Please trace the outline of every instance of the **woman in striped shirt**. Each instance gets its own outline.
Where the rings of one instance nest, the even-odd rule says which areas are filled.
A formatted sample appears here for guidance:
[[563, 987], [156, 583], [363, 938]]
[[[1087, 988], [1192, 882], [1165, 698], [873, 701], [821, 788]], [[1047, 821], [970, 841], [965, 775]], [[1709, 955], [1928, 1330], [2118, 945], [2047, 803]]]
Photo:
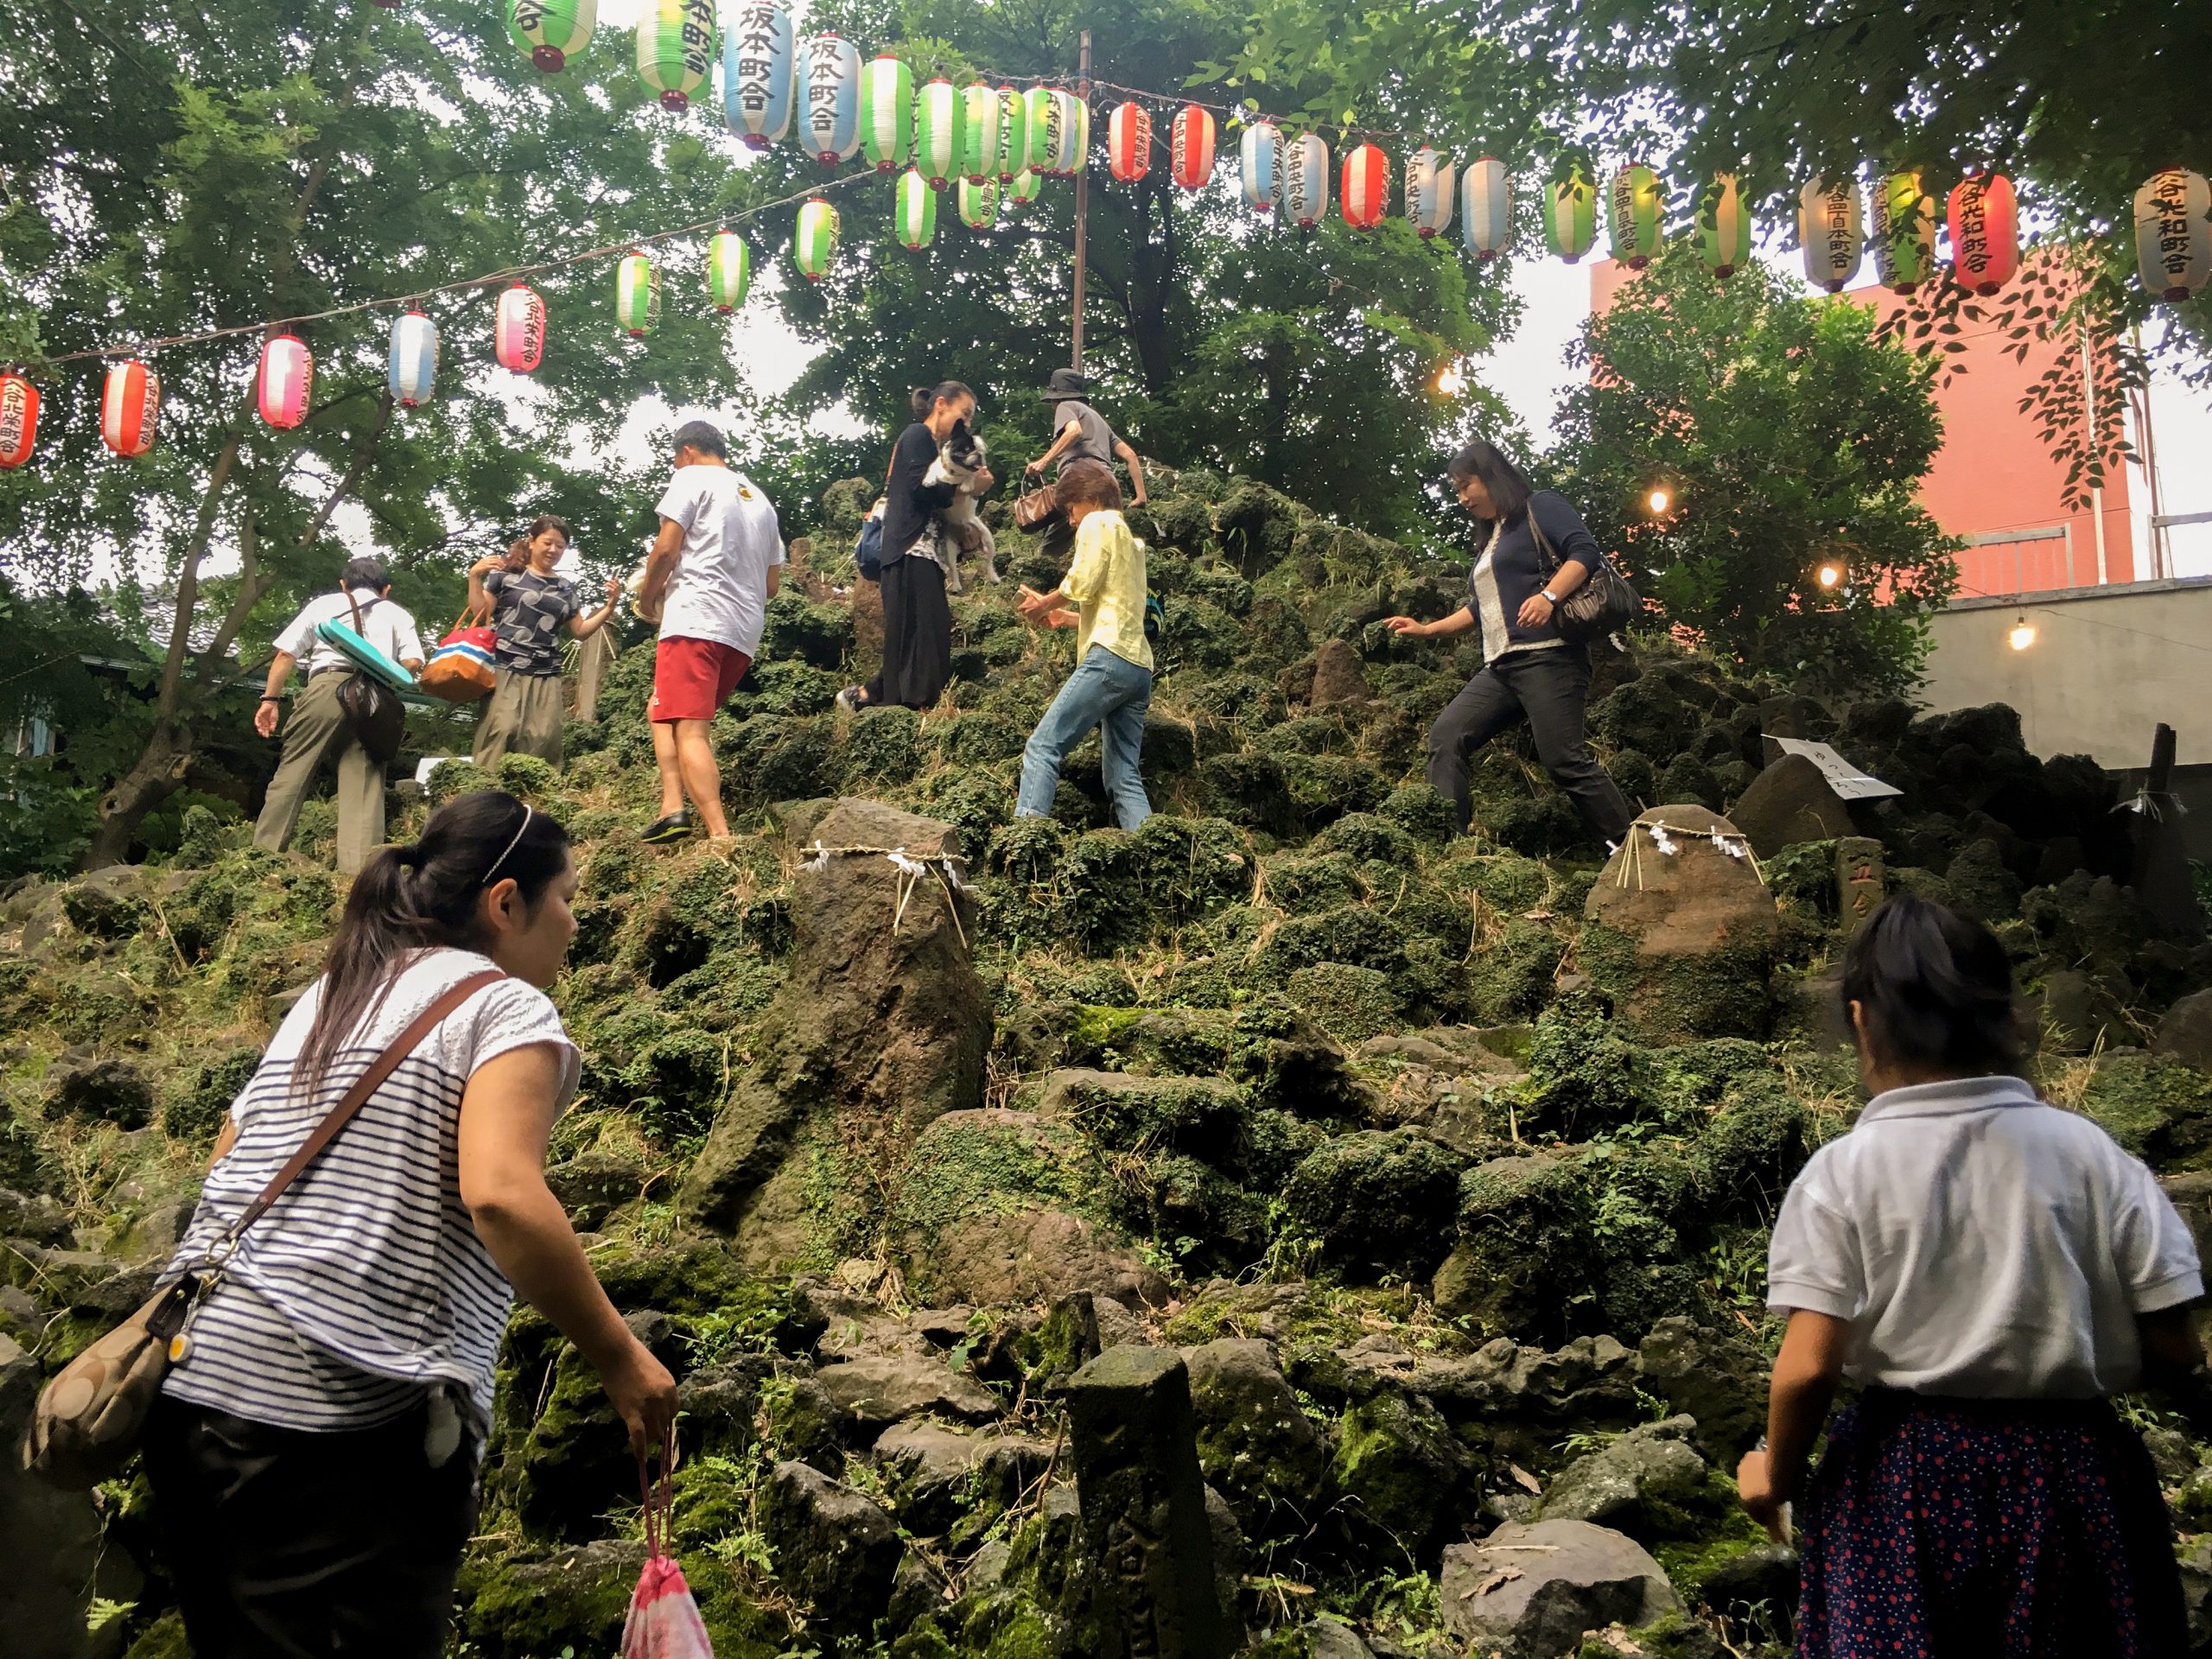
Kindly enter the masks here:
[[658, 1446], [674, 1421], [674, 1380], [631, 1332], [597, 1282], [542, 1171], [550, 1129], [577, 1085], [578, 1054], [546, 995], [572, 940], [577, 876], [564, 830], [509, 795], [490, 791], [458, 798], [433, 814], [419, 842], [381, 850], [355, 881], [324, 973], [285, 1019], [220, 1135], [200, 1205], [168, 1270], [173, 1277], [221, 1260], [225, 1232], [378, 1056], [448, 990], [491, 969], [506, 973], [436, 1024], [238, 1244], [196, 1311], [149, 1426], [145, 1459], [160, 1531], [194, 1651], [203, 1659], [272, 1654], [372, 1654], [387, 1659], [442, 1653], [460, 1556], [473, 1528], [495, 1358], [515, 1291], [546, 1314], [591, 1362], [639, 1449]]

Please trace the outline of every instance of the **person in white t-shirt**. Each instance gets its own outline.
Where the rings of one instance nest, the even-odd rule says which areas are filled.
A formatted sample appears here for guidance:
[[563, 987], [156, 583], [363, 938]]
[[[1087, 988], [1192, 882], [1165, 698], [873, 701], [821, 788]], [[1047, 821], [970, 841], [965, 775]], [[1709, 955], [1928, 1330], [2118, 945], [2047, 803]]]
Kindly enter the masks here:
[[[2005, 949], [1987, 928], [1933, 903], [1904, 895], [1878, 909], [1847, 950], [1842, 990], [1871, 1099], [1851, 1131], [1818, 1150], [1790, 1187], [1771, 1236], [1768, 1303], [1789, 1320], [1772, 1377], [1767, 1440], [1738, 1470], [1744, 1505], [1782, 1538], [1785, 1506], [1797, 1503], [1802, 1599], [1796, 1634], [1802, 1659], [2096, 1653], [2103, 1659], [2151, 1659], [2185, 1650], [2183, 1602], [2159, 1479], [2141, 1440], [2107, 1402], [2150, 1376], [2177, 1383], [2202, 1407], [2204, 1357], [2187, 1313], [2203, 1290], [2192, 1236], [2151, 1172], [2089, 1119], [2045, 1103], [2018, 1076], [2020, 1038]], [[1808, 1478], [1806, 1465], [1842, 1378], [1864, 1390], [1828, 1429], [1826, 1453]]]
[[390, 578], [380, 559], [365, 556], [348, 561], [341, 577], [341, 590], [311, 600], [278, 636], [253, 726], [264, 739], [276, 734], [282, 695], [296, 664], [304, 664], [308, 679], [285, 722], [282, 754], [256, 823], [253, 844], [268, 851], [282, 851], [290, 840], [301, 807], [325, 758], [334, 756], [337, 763], [337, 870], [355, 874], [384, 840], [385, 782], [383, 764], [361, 747], [340, 702], [339, 690], [354, 666], [349, 658], [316, 634], [321, 624], [336, 620], [358, 627], [365, 640], [412, 672], [420, 672], [425, 655], [413, 617], [389, 599]]
[[712, 840], [728, 839], [718, 768], [709, 734], [711, 721], [741, 680], [759, 649], [767, 600], [778, 591], [785, 557], [776, 512], [758, 487], [728, 464], [724, 435], [710, 423], [693, 420], [673, 435], [675, 476], [657, 506], [660, 524], [635, 602], [639, 614], [659, 624], [653, 692], [648, 708], [662, 789], [660, 815], [643, 835], [649, 845], [681, 840], [695, 829], [694, 811]]

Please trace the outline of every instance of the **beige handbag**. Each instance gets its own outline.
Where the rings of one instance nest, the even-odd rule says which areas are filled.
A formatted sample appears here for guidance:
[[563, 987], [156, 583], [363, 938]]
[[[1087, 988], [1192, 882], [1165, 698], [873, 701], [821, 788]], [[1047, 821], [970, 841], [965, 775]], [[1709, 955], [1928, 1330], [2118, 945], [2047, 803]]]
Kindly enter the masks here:
[[1027, 489], [1026, 474], [1024, 483], [1013, 505], [1012, 513], [1016, 527], [1025, 531], [1037, 530], [1060, 511], [1056, 483], [1046, 483], [1033, 490]]
[[316, 1158], [407, 1055], [469, 997], [506, 976], [489, 971], [469, 976], [437, 998], [372, 1065], [241, 1215], [219, 1243], [219, 1257], [158, 1293], [124, 1322], [87, 1347], [45, 1386], [22, 1440], [22, 1466], [64, 1490], [83, 1491], [119, 1475], [141, 1443], [146, 1420], [168, 1369], [188, 1353], [190, 1319], [199, 1301], [219, 1283], [242, 1235]]

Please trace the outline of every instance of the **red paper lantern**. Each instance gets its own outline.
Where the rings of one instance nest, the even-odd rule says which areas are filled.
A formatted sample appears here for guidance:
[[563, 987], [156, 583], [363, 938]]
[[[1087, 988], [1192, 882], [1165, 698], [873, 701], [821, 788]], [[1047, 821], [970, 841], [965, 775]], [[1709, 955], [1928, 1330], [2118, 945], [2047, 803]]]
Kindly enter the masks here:
[[1186, 190], [1198, 190], [1210, 181], [1214, 167], [1216, 129], [1213, 114], [1198, 105], [1190, 104], [1177, 112], [1171, 127], [1171, 170], [1175, 184]]
[[1970, 175], [1952, 189], [1948, 199], [1948, 219], [1955, 276], [1959, 283], [1980, 296], [1997, 295], [2017, 272], [2020, 260], [2017, 203], [2011, 181], [2000, 174]]
[[1141, 181], [1148, 173], [1151, 141], [1151, 120], [1147, 111], [1132, 100], [1116, 105], [1110, 113], [1109, 126], [1109, 156], [1111, 176], [1121, 182]]
[[23, 464], [31, 455], [35, 444], [40, 398], [36, 388], [22, 375], [10, 372], [0, 374], [0, 469], [12, 469]]
[[102, 435], [104, 442], [112, 452], [130, 458], [143, 454], [151, 448], [156, 438], [161, 398], [159, 377], [147, 365], [132, 359], [111, 364], [105, 378], [102, 405]]
[[262, 353], [257, 385], [258, 412], [268, 424], [283, 429], [298, 427], [308, 413], [312, 388], [313, 369], [312, 356], [302, 341], [292, 334], [281, 334], [265, 342]]
[[1386, 213], [1389, 186], [1389, 162], [1383, 151], [1371, 143], [1363, 143], [1348, 151], [1343, 159], [1340, 194], [1341, 211], [1345, 223], [1353, 229], [1364, 231], [1376, 228]]
[[501, 294], [496, 308], [494, 339], [496, 361], [517, 374], [534, 372], [542, 360], [547, 323], [547, 311], [543, 300], [526, 284], [518, 282]]

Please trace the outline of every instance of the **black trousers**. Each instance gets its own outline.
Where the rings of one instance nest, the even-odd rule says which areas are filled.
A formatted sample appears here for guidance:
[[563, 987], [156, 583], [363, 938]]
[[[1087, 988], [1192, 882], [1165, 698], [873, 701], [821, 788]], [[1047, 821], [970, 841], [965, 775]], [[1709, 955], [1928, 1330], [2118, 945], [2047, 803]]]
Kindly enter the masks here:
[[1441, 713], [1428, 733], [1427, 776], [1432, 786], [1453, 802], [1459, 828], [1464, 834], [1471, 822], [1469, 758], [1478, 748], [1524, 718], [1529, 722], [1540, 760], [1554, 783], [1573, 800], [1591, 835], [1603, 842], [1618, 843], [1635, 816], [1626, 799], [1584, 743], [1584, 718], [1591, 672], [1584, 653], [1572, 647], [1510, 652], [1485, 666]]
[[880, 580], [884, 620], [883, 659], [880, 673], [863, 685], [865, 702], [874, 706], [901, 705], [919, 709], [935, 705], [950, 677], [950, 618], [943, 568], [931, 556], [902, 556], [884, 564]]
[[457, 1568], [477, 1516], [476, 1451], [467, 1441], [440, 1468], [430, 1468], [423, 1448], [427, 1407], [369, 1430], [318, 1433], [278, 1427], [162, 1396], [149, 1416], [144, 1453], [160, 1545], [176, 1587], [195, 1659], [440, 1659], [448, 1644]]

